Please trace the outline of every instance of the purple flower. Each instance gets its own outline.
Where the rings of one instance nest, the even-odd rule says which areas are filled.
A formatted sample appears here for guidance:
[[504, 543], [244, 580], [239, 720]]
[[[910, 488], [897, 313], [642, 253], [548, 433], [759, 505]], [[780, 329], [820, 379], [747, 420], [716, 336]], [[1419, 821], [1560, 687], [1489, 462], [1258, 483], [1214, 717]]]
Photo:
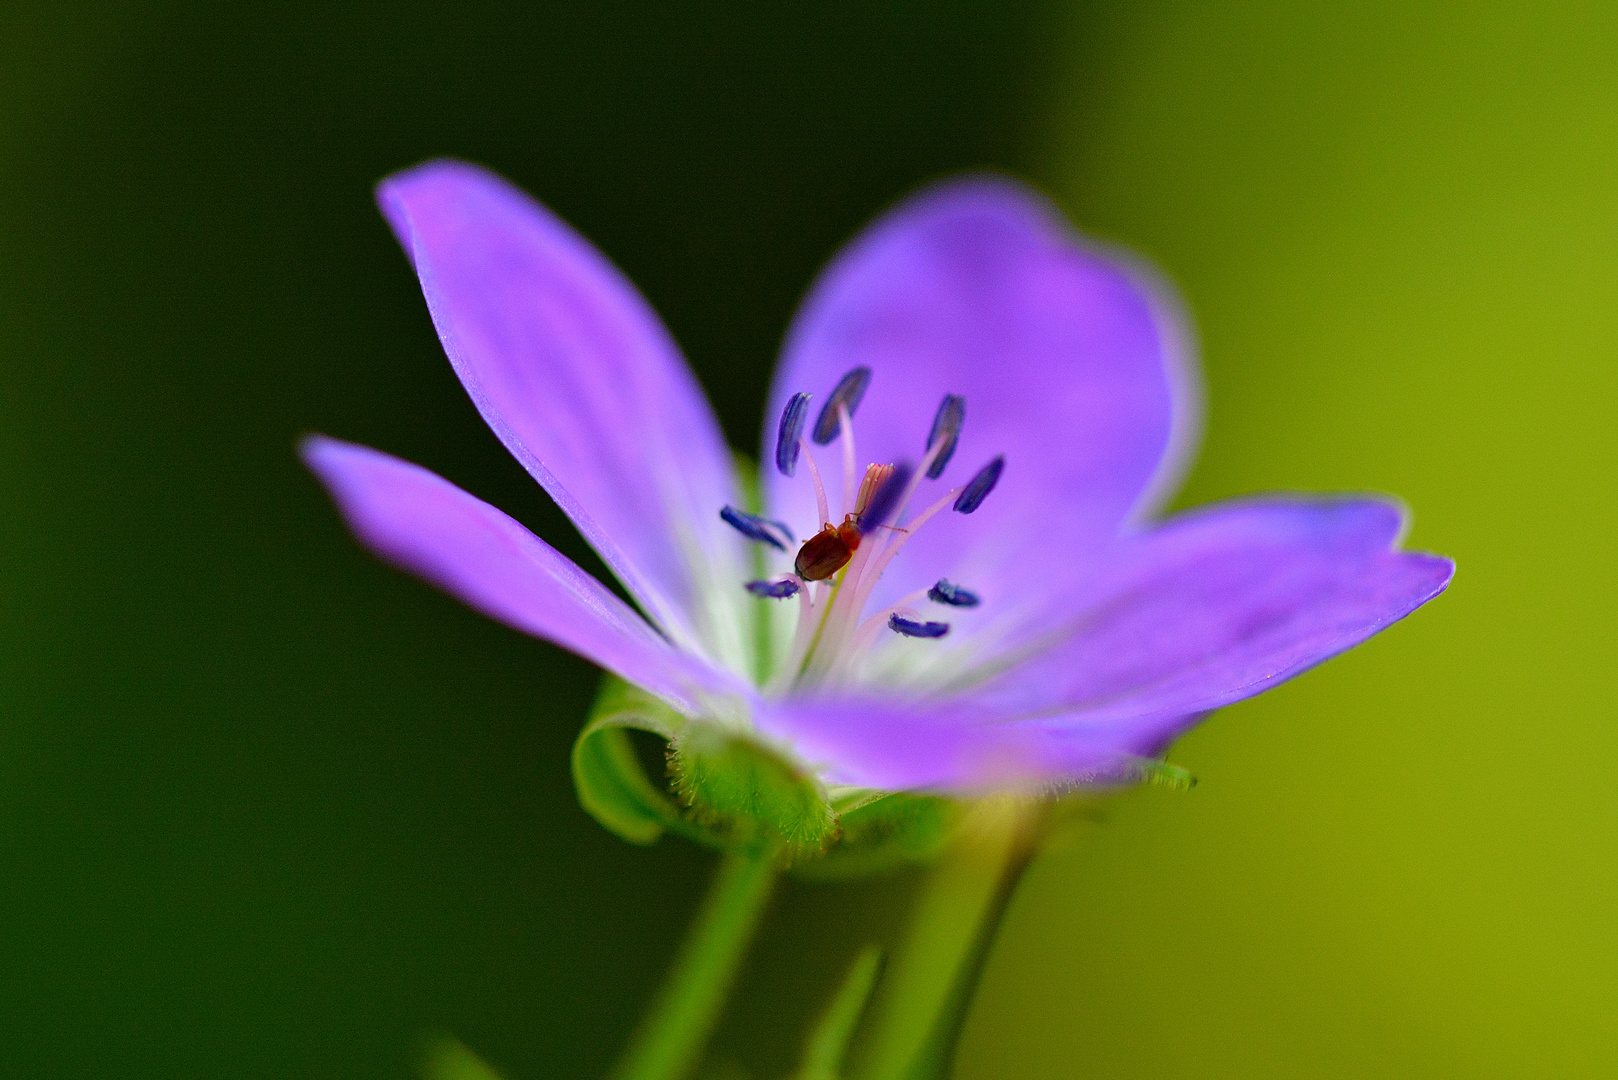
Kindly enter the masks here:
[[768, 406], [761, 511], [751, 514], [736, 467], [701, 392], [664, 327], [627, 280], [564, 222], [498, 178], [467, 164], [435, 161], [384, 181], [379, 202], [414, 264], [449, 359], [488, 424], [580, 529], [641, 609], [639, 613], [509, 517], [422, 468], [361, 446], [313, 436], [302, 449], [363, 544], [490, 616], [576, 652], [659, 698], [686, 719], [751, 733], [813, 769], [827, 785], [962, 792], [1118, 781], [1214, 709], [1260, 692], [1367, 638], [1443, 591], [1454, 569], [1447, 559], [1397, 550], [1406, 515], [1381, 498], [1277, 496], [1236, 501], [1158, 519], [1193, 449], [1198, 409], [1193, 362], [1166, 290], [1137, 265], [1078, 236], [1043, 199], [1009, 180], [972, 176], [928, 188], [883, 216], [831, 263], [793, 323]]

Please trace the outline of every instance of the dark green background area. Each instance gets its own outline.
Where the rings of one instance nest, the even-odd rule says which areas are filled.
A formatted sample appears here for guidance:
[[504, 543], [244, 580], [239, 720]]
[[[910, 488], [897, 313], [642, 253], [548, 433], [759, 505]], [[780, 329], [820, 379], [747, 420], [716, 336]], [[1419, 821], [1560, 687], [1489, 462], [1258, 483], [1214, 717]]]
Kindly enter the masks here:
[[[833, 4], [798, 13], [741, 5], [123, 5], [65, 15], [46, 5], [0, 14], [7, 77], [0, 114], [0, 305], [3, 618], [0, 769], [0, 1074], [45, 1077], [404, 1077], [424, 1032], [449, 1029], [518, 1078], [599, 1076], [620, 1048], [705, 883], [710, 857], [679, 843], [632, 850], [576, 808], [566, 758], [596, 685], [591, 666], [484, 620], [358, 551], [292, 450], [309, 429], [363, 441], [428, 465], [517, 515], [593, 568], [587, 549], [483, 426], [443, 359], [409, 268], [370, 201], [383, 174], [440, 153], [486, 162], [533, 190], [589, 235], [642, 286], [685, 346], [737, 445], [752, 448], [780, 332], [816, 268], [866, 217], [928, 175], [984, 164], [1027, 164], [1042, 23], [1027, 6]], [[791, 948], [758, 978], [774, 995], [764, 1060], [785, 1064], [808, 1010]], [[829, 972], [863, 942], [827, 934], [826, 905], [861, 910], [847, 890], [818, 889], [784, 898], [826, 941], [806, 970]]]
[[[1415, 543], [1461, 561], [1453, 593], [1377, 641], [1270, 695], [1223, 712], [1175, 752], [1204, 782], [1188, 797], [1151, 792], [1122, 801], [1104, 825], [1038, 863], [1013, 909], [963, 1046], [961, 1077], [1598, 1077], [1618, 1070], [1618, 803], [1613, 793], [1614, 406], [1618, 341], [1618, 27], [1610, 5], [1375, 3], [1336, 13], [1279, 2], [822, 5], [794, 12], [749, 5], [7, 5], [0, 13], [0, 965], [0, 1074], [36, 1077], [405, 1077], [423, 1032], [450, 1029], [517, 1079], [598, 1076], [621, 1043], [700, 893], [709, 858], [677, 843], [633, 850], [575, 808], [565, 755], [595, 686], [590, 666], [483, 620], [358, 552], [291, 453], [298, 433], [322, 429], [418, 460], [503, 507], [594, 568], [569, 527], [482, 426], [443, 360], [410, 273], [368, 200], [381, 174], [440, 153], [495, 166], [561, 211], [637, 280], [684, 346], [736, 445], [750, 450], [777, 340], [798, 295], [836, 245], [885, 203], [938, 173], [990, 164], [1034, 177], [1091, 229], [1147, 252], [1182, 286], [1203, 338], [1210, 401], [1207, 446], [1183, 502], [1272, 488], [1392, 490], [1416, 508]], [[903, 879], [871, 888], [791, 887], [773, 914], [719, 1053], [778, 1076], [831, 971], [901, 915]]]

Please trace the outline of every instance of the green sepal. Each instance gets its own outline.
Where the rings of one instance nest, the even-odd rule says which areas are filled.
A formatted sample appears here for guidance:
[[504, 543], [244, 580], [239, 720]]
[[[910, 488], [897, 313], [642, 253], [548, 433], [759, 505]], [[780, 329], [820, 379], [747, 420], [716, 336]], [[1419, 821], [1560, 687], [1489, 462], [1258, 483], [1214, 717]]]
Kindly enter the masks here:
[[[710, 720], [686, 718], [646, 691], [608, 674], [572, 754], [572, 775], [580, 805], [603, 826], [627, 842], [648, 846], [670, 832], [711, 848], [753, 855], [769, 852], [801, 877], [819, 880], [848, 879], [930, 861], [948, 841], [960, 810], [957, 802], [932, 796], [843, 789], [833, 799], [816, 776], [756, 734]], [[667, 741], [670, 785], [648, 776], [631, 740], [631, 730], [646, 731]]]
[[688, 722], [671, 708], [643, 690], [607, 674], [585, 727], [574, 744], [571, 765], [577, 796], [582, 807], [603, 826], [631, 844], [650, 845], [668, 831], [686, 832], [679, 807], [660, 787], [649, 780], [639, 762], [627, 731], [632, 729], [650, 732], [672, 742]]
[[822, 858], [793, 867], [794, 876], [812, 880], [843, 880], [930, 862], [950, 839], [962, 806], [951, 800], [935, 796], [894, 793], [861, 802], [841, 815], [842, 837]]
[[673, 741], [670, 758], [674, 787], [692, 820], [712, 834], [722, 838], [727, 849], [749, 852], [776, 851], [785, 864], [817, 857], [838, 836], [839, 824], [819, 779], [754, 736], [711, 723], [688, 722]]

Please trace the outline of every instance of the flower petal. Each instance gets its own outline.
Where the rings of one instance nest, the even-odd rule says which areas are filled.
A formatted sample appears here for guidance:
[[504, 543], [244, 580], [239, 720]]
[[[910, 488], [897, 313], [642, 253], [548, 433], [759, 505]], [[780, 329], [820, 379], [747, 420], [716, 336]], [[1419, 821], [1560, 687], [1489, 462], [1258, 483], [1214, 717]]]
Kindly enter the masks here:
[[826, 782], [887, 791], [920, 790], [965, 794], [1078, 785], [1111, 786], [1120, 782], [1141, 754], [1117, 734], [1068, 731], [1059, 726], [1027, 722], [1000, 723], [992, 709], [966, 699], [927, 703], [869, 697], [840, 699], [800, 698], [761, 703], [754, 714], [760, 730], [789, 744], [797, 756], [819, 771]]
[[[969, 177], [926, 189], [877, 221], [831, 264], [807, 299], [792, 328], [770, 400], [766, 439], [791, 394], [807, 390], [821, 402], [846, 371], [864, 365], [874, 373], [854, 423], [861, 461], [919, 460], [944, 394], [965, 396], [965, 427], [942, 481], [922, 484], [920, 506], [962, 483], [997, 453], [1006, 456], [1004, 477], [982, 510], [971, 516], [948, 515], [918, 536], [891, 570], [876, 601], [877, 606], [945, 575], [1000, 596], [1049, 587], [1052, 578], [1086, 574], [1091, 555], [1107, 546], [1125, 524], [1150, 512], [1177, 481], [1196, 430], [1198, 408], [1187, 341], [1166, 290], [1137, 265], [1078, 236], [1044, 198], [1005, 178]], [[766, 486], [771, 514], [805, 530], [815, 517], [813, 495], [801, 469], [794, 481], [770, 471]]]
[[969, 692], [1007, 715], [1061, 715], [1059, 726], [1071, 732], [1099, 732], [1134, 725], [1145, 744], [1169, 738], [1183, 718], [1257, 694], [1370, 637], [1443, 591], [1454, 572], [1449, 559], [1394, 549], [1405, 528], [1401, 507], [1378, 499], [1292, 499], [1239, 502], [1181, 515], [1131, 544], [1059, 635], [1041, 651]]
[[703, 711], [703, 695], [735, 691], [734, 681], [696, 658], [681, 653], [597, 581], [509, 517], [425, 469], [373, 449], [315, 435], [301, 444], [303, 461], [319, 476], [360, 541], [382, 558], [429, 581], [485, 615], [563, 647], [648, 690], [691, 716]]
[[1454, 568], [1447, 559], [1392, 550], [1403, 524], [1400, 508], [1378, 500], [1298, 500], [1238, 504], [1181, 516], [1140, 542], [1112, 573], [1063, 641], [968, 693], [925, 700], [889, 698], [802, 698], [761, 704], [755, 716], [761, 729], [788, 742], [830, 781], [889, 790], [919, 788], [965, 792], [1044, 785], [1115, 784], [1216, 707], [1256, 694], [1369, 637], [1445, 589]]
[[500, 178], [467, 163], [437, 160], [386, 179], [378, 188], [378, 201], [419, 275], [434, 322], [453, 367], [492, 430], [560, 505], [648, 614], [671, 635], [742, 671], [746, 645], [737, 618], [747, 561], [743, 541], [717, 519], [721, 506], [740, 503], [730, 455], [704, 397], [664, 327], [630, 283], [595, 249], [557, 217]]

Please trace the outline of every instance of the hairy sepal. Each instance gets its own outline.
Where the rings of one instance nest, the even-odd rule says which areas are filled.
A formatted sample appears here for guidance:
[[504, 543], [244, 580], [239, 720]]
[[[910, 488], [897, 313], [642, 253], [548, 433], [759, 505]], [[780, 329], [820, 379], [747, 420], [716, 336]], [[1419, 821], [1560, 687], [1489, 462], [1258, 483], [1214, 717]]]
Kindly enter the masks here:
[[[789, 864], [819, 855], [838, 836], [839, 826], [822, 786], [811, 772], [749, 733], [715, 721], [686, 718], [645, 691], [608, 674], [572, 755], [573, 778], [581, 806], [606, 828], [628, 842], [647, 846], [669, 832], [720, 850], [771, 856]], [[634, 730], [649, 732], [666, 741], [669, 782], [648, 777], [628, 733]]]
[[669, 761], [675, 789], [691, 820], [730, 849], [756, 853], [773, 852], [787, 865], [819, 857], [836, 838], [840, 828], [823, 786], [811, 772], [754, 735], [713, 723], [689, 721], [672, 741]]
[[841, 836], [821, 858], [794, 865], [793, 875], [810, 880], [843, 880], [884, 873], [931, 862], [938, 855], [953, 834], [963, 804], [950, 799], [929, 795], [894, 792], [863, 801], [840, 814]]
[[[648, 846], [669, 832], [718, 850], [772, 854], [801, 877], [819, 880], [849, 879], [930, 862], [948, 840], [959, 816], [960, 802], [929, 795], [842, 789], [834, 799], [812, 772], [760, 737], [719, 722], [684, 717], [646, 691], [608, 674], [572, 754], [573, 779], [581, 806], [604, 827], [628, 842]], [[668, 778], [649, 776], [631, 740], [630, 731], [648, 732], [667, 742]]]

